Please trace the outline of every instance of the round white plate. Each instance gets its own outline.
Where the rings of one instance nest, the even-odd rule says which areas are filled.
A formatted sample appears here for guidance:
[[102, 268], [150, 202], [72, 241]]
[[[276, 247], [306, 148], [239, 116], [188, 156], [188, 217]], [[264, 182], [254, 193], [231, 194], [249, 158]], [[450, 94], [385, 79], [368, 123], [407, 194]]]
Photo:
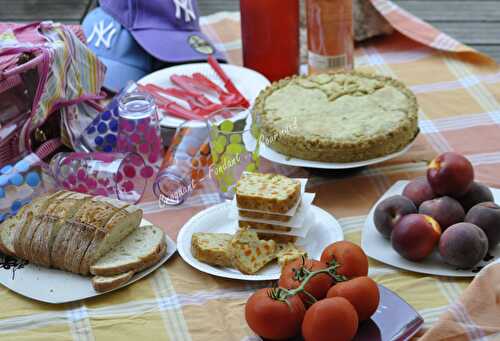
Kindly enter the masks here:
[[[362, 234], [362, 247], [367, 255], [372, 258], [395, 267], [410, 271], [434, 275], [456, 277], [471, 277], [476, 276], [479, 270], [487, 264], [484, 262], [480, 263], [477, 268], [470, 270], [460, 270], [445, 263], [441, 258], [437, 250], [421, 262], [414, 262], [407, 260], [399, 255], [392, 247], [390, 241], [386, 239], [377, 231], [373, 221], [373, 215], [375, 207], [378, 203], [386, 198], [394, 195], [401, 194], [404, 188], [409, 181], [398, 181], [381, 197], [371, 210], [366, 220]], [[489, 263], [493, 262], [500, 257], [500, 247], [497, 248], [489, 253], [494, 257]], [[495, 202], [500, 202], [500, 189], [490, 188], [494, 196]]]
[[[170, 76], [175, 74], [180, 75], [186, 75], [190, 76], [196, 72], [200, 72], [223, 89], [225, 89], [223, 83], [213, 70], [208, 63], [195, 63], [191, 64], [184, 64], [163, 69], [150, 74], [144, 77], [137, 82], [142, 85], [150, 83], [164, 87], [176, 87], [170, 80]], [[270, 83], [263, 75], [253, 70], [239, 66], [227, 64], [221, 64], [222, 68], [238, 89], [243, 96], [252, 104], [262, 89], [268, 86]], [[165, 115], [160, 124], [165, 127], [176, 128], [185, 120]], [[183, 101], [172, 98], [174, 100], [187, 108], [187, 104]], [[207, 97], [217, 103], [218, 99], [209, 95]]]
[[[71, 273], [55, 269], [51, 269], [31, 264], [15, 270], [11, 267], [0, 267], [0, 283], [16, 293], [35, 300], [53, 304], [66, 303], [102, 295], [129, 285], [145, 277], [163, 265], [176, 251], [176, 243], [166, 235], [166, 239], [167, 251], [165, 256], [157, 263], [151, 267], [135, 274], [129, 281], [119, 287], [107, 292], [98, 292], [93, 289], [91, 282], [91, 277], [86, 277]], [[150, 225], [152, 224], [143, 218], [141, 225]], [[16, 260], [18, 265], [20, 260]]]
[[262, 143], [260, 146], [260, 156], [274, 162], [286, 165], [300, 167], [324, 169], [346, 169], [362, 167], [379, 163], [398, 157], [406, 153], [414, 143], [415, 139], [403, 149], [395, 153], [378, 158], [363, 161], [355, 162], [341, 163], [325, 162], [305, 160], [287, 156], [272, 149], [268, 146]]
[[[227, 278], [251, 281], [274, 280], [278, 279], [281, 273], [280, 268], [277, 262], [273, 262], [262, 269], [255, 275], [246, 275], [235, 269], [229, 268], [216, 267], [199, 261], [191, 254], [191, 238], [194, 232], [235, 233], [237, 226], [237, 221], [233, 218], [229, 218], [228, 210], [234, 209], [230, 202], [226, 202], [208, 208], [192, 217], [183, 227], [180, 231], [177, 238], [177, 246], [180, 256], [191, 266], [201, 271], [215, 276]], [[313, 211], [315, 219], [314, 224], [305, 239], [299, 239], [297, 244], [306, 250], [310, 258], [319, 259], [322, 251], [328, 245], [337, 241], [343, 240], [343, 232], [337, 220], [328, 212], [316, 206], [311, 205], [311, 210]]]

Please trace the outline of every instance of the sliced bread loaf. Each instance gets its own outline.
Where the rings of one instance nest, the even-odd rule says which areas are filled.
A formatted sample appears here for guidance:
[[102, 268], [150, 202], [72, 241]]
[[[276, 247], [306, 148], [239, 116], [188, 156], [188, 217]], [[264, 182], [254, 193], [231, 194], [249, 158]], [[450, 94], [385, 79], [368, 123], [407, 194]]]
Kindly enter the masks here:
[[41, 215], [52, 200], [66, 193], [63, 191], [59, 191], [48, 196], [41, 197], [35, 200], [26, 206], [26, 209], [16, 215], [17, 218], [19, 216], [18, 225], [14, 230], [14, 238], [13, 238], [15, 253], [17, 257], [24, 259], [28, 259], [30, 255], [26, 253], [29, 249], [33, 232], [40, 222], [35, 218]]
[[99, 292], [103, 292], [107, 291], [112, 290], [126, 283], [133, 277], [134, 273], [132, 270], [131, 271], [113, 276], [106, 277], [104, 276], [94, 276], [92, 279], [92, 284], [95, 290]]
[[86, 202], [83, 206], [78, 209], [70, 223], [76, 225], [72, 230], [72, 237], [68, 240], [65, 258], [64, 268], [70, 272], [79, 273], [80, 264], [87, 250], [90, 245], [97, 230], [104, 229], [108, 221], [121, 209], [129, 205], [127, 203], [98, 196], [94, 198], [90, 201]]
[[255, 232], [245, 230], [241, 230], [236, 233], [230, 244], [230, 251], [233, 261], [234, 267], [246, 274], [253, 274], [257, 272], [274, 259], [276, 258], [276, 251], [277, 247], [275, 242], [272, 240], [260, 240]]
[[80, 264], [79, 274], [88, 274], [90, 270], [90, 266], [95, 264], [99, 259], [117, 245], [138, 227], [142, 218], [142, 210], [135, 206], [131, 205], [121, 209], [113, 215], [104, 228], [96, 230], [92, 240], [84, 255]]
[[129, 271], [136, 272], [143, 268], [145, 263], [148, 263], [154, 260], [158, 261], [159, 256], [165, 247], [165, 236], [163, 231], [157, 227], [149, 225], [137, 227], [134, 231], [119, 244], [115, 246], [112, 250], [99, 259], [95, 264], [91, 266], [90, 272], [95, 275], [108, 276], [119, 274]]
[[18, 213], [18, 215], [9, 218], [3, 222], [0, 226], [0, 251], [5, 254], [11, 256], [15, 256], [14, 241], [15, 229], [19, 226], [20, 222], [20, 217], [24, 215], [25, 211], [27, 210], [27, 206], [24, 206]]
[[49, 251], [56, 236], [61, 226], [71, 219], [74, 214], [86, 201], [90, 200], [90, 196], [85, 194], [68, 191], [62, 195], [52, 200], [46, 208], [45, 212], [37, 218], [40, 222], [38, 227], [34, 232], [30, 246], [29, 255], [30, 259], [33, 263], [48, 267], [52, 266]]
[[252, 229], [261, 230], [280, 231], [287, 232], [291, 231], [291, 227], [284, 226], [267, 223], [251, 221], [247, 221], [239, 220], [238, 223], [239, 227], [243, 229]]
[[200, 261], [208, 264], [225, 267], [232, 267], [232, 259], [229, 250], [229, 245], [233, 237], [233, 235], [225, 233], [207, 233], [197, 232], [192, 235], [191, 244], [191, 250], [194, 257]]
[[300, 181], [278, 174], [244, 173], [238, 182], [236, 188], [236, 200], [239, 208], [278, 213], [286, 213], [296, 204], [300, 197], [301, 189]]

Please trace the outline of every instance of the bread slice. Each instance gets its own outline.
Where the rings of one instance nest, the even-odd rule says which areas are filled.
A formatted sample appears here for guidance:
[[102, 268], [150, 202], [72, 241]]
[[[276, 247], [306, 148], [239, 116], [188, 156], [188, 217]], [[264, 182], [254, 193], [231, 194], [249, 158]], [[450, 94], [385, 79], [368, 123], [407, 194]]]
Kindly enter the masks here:
[[27, 210], [27, 206], [23, 206], [17, 215], [9, 218], [0, 224], [0, 251], [5, 254], [11, 256], [15, 256], [14, 241], [15, 230], [19, 225], [20, 217], [24, 215], [25, 211]]
[[291, 227], [284, 226], [266, 223], [250, 221], [242, 221], [241, 219], [238, 223], [239, 227], [243, 229], [246, 229], [250, 228], [258, 230], [263, 230], [280, 231], [287, 232], [291, 231]]
[[95, 290], [99, 292], [103, 292], [115, 289], [126, 283], [133, 277], [134, 273], [132, 270], [128, 272], [124, 273], [113, 276], [108, 277], [102, 276], [94, 276], [92, 279], [92, 284]]
[[39, 222], [38, 228], [34, 231], [28, 254], [33, 263], [48, 267], [52, 266], [49, 251], [55, 238], [57, 232], [63, 224], [65, 224], [84, 203], [86, 201], [90, 200], [90, 196], [85, 194], [67, 191], [60, 196], [52, 200], [46, 208], [45, 212], [36, 218]]
[[99, 259], [117, 245], [138, 227], [142, 218], [142, 210], [135, 206], [131, 205], [120, 210], [108, 221], [103, 229], [96, 230], [92, 240], [81, 261], [79, 272], [81, 274], [88, 274], [91, 266], [95, 264]]
[[240, 210], [239, 211], [239, 215], [242, 217], [253, 218], [251, 219], [271, 220], [285, 222], [291, 221], [290, 220], [294, 217], [280, 214], [267, 213], [254, 211]]
[[124, 202], [100, 196], [98, 196], [87, 202], [77, 210], [70, 223], [75, 225], [71, 231], [72, 236], [68, 241], [66, 247], [66, 253], [64, 259], [64, 269], [71, 272], [79, 273], [80, 264], [87, 250], [90, 245], [97, 230], [104, 229], [109, 220], [121, 209], [129, 205]]
[[192, 255], [197, 259], [202, 262], [213, 265], [224, 267], [232, 267], [232, 259], [229, 250], [229, 245], [233, 237], [233, 235], [225, 233], [207, 233], [197, 232], [192, 235], [191, 242], [191, 247]]
[[260, 239], [267, 240], [273, 240], [277, 243], [283, 243], [285, 244], [290, 243], [294, 243], [296, 242], [298, 238], [297, 236], [287, 235], [268, 233], [258, 232], [257, 234]]
[[26, 209], [19, 212], [15, 215], [19, 218], [16, 229], [15, 227], [13, 240], [15, 253], [17, 257], [24, 259], [28, 259], [29, 257], [28, 253], [31, 241], [30, 237], [27, 237], [28, 235], [32, 237], [33, 232], [39, 223], [39, 220], [34, 218], [45, 212], [46, 208], [52, 200], [66, 193], [65, 191], [58, 191], [48, 196], [44, 196], [34, 200], [31, 204], [25, 205]]
[[278, 244], [278, 250], [276, 254], [278, 261], [278, 263], [282, 268], [289, 263], [299, 258], [303, 257], [307, 257], [307, 252], [299, 247], [292, 243], [285, 244]]
[[123, 241], [102, 257], [91, 267], [90, 272], [95, 275], [110, 276], [130, 271], [137, 272], [144, 264], [152, 260], [158, 260], [158, 256], [165, 247], [165, 234], [160, 228], [151, 225], [147, 226], [139, 226], [127, 237]]
[[300, 181], [282, 175], [276, 174], [248, 173], [244, 173], [238, 182], [236, 188], [236, 200], [239, 208], [278, 213], [286, 213], [296, 204], [300, 197], [301, 189]]
[[264, 267], [267, 264], [276, 258], [276, 251], [277, 247], [275, 242], [272, 240], [267, 241], [259, 239], [256, 233], [251, 231], [242, 230], [237, 232], [230, 243], [230, 251], [233, 261], [233, 266], [245, 274], [254, 274]]

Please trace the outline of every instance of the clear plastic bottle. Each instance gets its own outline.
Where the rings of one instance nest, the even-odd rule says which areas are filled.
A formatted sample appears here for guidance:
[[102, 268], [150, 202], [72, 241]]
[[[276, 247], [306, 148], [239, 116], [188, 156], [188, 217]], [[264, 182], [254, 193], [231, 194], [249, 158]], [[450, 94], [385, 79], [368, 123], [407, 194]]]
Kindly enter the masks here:
[[308, 48], [308, 70], [310, 74], [343, 70], [353, 70], [353, 53], [354, 49], [353, 28], [352, 0], [306, 0]]

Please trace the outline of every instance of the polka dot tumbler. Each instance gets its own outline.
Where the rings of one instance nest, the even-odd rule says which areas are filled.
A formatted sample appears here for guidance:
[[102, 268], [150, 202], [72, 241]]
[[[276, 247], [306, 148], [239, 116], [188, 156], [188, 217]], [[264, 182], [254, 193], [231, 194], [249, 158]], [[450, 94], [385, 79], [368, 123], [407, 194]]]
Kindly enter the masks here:
[[149, 94], [137, 91], [132, 92], [119, 98], [118, 117], [118, 124], [117, 147], [117, 152], [133, 152], [139, 154], [144, 159], [145, 165], [139, 172], [142, 177], [146, 178], [150, 178], [156, 173], [160, 166], [163, 149], [158, 113], [156, 106], [153, 99]]
[[116, 107], [115, 109], [110, 109], [99, 114], [95, 118], [83, 132], [82, 137], [82, 141], [87, 148], [88, 149], [93, 151], [110, 152], [114, 151], [116, 147], [118, 128], [118, 115]]
[[260, 156], [259, 152], [260, 140], [260, 129], [259, 124], [254, 124], [249, 110], [242, 108], [228, 108], [215, 112], [207, 119], [207, 123], [209, 130], [209, 138], [211, 153], [213, 163], [211, 174], [216, 180], [219, 186], [220, 191], [223, 197], [230, 199], [234, 196], [235, 187], [243, 172], [255, 172], [259, 170], [260, 164]]
[[135, 153], [112, 153], [96, 152], [90, 153], [77, 152], [73, 153], [60, 153], [54, 156], [50, 163], [50, 169], [59, 187], [72, 191], [94, 195], [100, 195], [113, 198], [132, 203], [137, 203], [141, 198], [145, 190], [146, 184], [146, 177], [140, 174], [145, 165], [144, 161], [141, 156]]
[[31, 202], [32, 198], [39, 196], [45, 192], [42, 179], [41, 160], [35, 154], [31, 154], [12, 165], [6, 165], [0, 169], [0, 222], [11, 216], [15, 215], [21, 207]]

